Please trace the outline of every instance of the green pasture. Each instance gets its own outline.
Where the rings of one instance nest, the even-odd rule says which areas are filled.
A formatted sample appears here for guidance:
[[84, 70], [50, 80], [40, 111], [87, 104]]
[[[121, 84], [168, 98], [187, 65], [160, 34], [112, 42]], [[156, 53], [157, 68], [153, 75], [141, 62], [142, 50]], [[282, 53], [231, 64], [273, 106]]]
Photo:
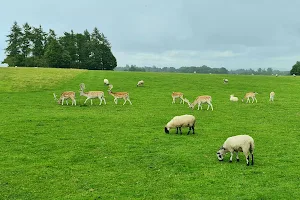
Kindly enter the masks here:
[[[21, 68], [0, 68], [0, 117], [0, 199], [79, 199], [222, 199], [299, 199], [300, 195], [299, 185], [300, 181], [300, 109], [299, 104], [300, 78], [289, 76], [253, 76], [229, 75], [125, 72], [35, 68]], [[255, 139], [254, 165], [246, 166], [245, 158], [240, 152], [240, 162], [236, 162], [235, 157], [230, 164], [228, 154], [222, 163], [217, 160], [216, 153], [227, 137], [239, 134], [248, 134]], [[175, 116], [189, 113], [196, 117], [195, 134], [186, 135], [188, 128], [183, 128], [183, 135], [177, 135], [175, 128], [168, 134], [163, 133], [165, 124]], [[199, 95], [212, 95], [214, 111], [206, 110], [207, 105], [203, 106], [203, 110], [190, 110], [186, 104], [172, 104], [171, 92], [183, 92], [186, 98], [192, 101]], [[85, 98], [79, 95], [79, 85], [84, 82], [87, 90], [103, 90], [108, 104], [99, 106], [99, 100], [93, 100], [93, 105], [83, 105]], [[113, 97], [108, 94], [107, 87], [102, 83], [105, 77], [114, 85], [113, 91], [128, 91], [133, 105], [128, 103], [123, 106], [123, 100], [119, 100], [118, 105], [114, 104]], [[58, 105], [53, 98], [53, 94], [71, 90], [76, 92], [77, 106]], [[258, 103], [229, 102], [229, 95], [233, 94], [241, 99], [245, 92], [256, 91]], [[276, 93], [274, 102], [269, 102], [269, 94], [272, 90]], [[137, 82], [142, 79], [146, 82], [144, 87], [136, 87]], [[223, 78], [229, 78], [229, 84], [223, 84]]]

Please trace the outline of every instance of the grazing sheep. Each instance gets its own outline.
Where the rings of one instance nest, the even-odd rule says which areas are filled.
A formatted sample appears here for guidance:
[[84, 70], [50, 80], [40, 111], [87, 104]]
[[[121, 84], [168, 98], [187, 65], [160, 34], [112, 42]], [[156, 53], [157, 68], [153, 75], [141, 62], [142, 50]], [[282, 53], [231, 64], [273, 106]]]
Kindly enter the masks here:
[[228, 83], [228, 79], [223, 79], [224, 84], [227, 84]]
[[144, 84], [144, 82], [145, 81], [142, 80], [138, 81], [137, 86], [137, 87], [145, 85]]
[[295, 76], [297, 75], [293, 74], [294, 77], [297, 77]]
[[238, 101], [238, 97], [234, 97], [233, 93], [231, 96], [230, 94], [230, 101], [237, 102]]
[[178, 134], [178, 129], [180, 130], [180, 134], [182, 134], [181, 127], [189, 127], [189, 130], [187, 134], [188, 136], [192, 128], [193, 132], [194, 135], [194, 129], [196, 120], [194, 116], [192, 115], [182, 115], [180, 116], [176, 116], [170, 121], [169, 121], [165, 127], [165, 133], [169, 133], [169, 130], [172, 128], [176, 128], [176, 134]]
[[270, 100], [268, 100], [273, 102], [274, 100], [275, 92], [272, 91], [270, 94]]
[[108, 79], [104, 79], [104, 83], [105, 85], [109, 85], [109, 83]]
[[237, 161], [239, 161], [238, 152], [243, 152], [246, 158], [246, 164], [249, 165], [249, 152], [252, 156], [252, 166], [254, 163], [254, 155], [253, 157], [254, 149], [254, 141], [252, 137], [248, 135], [236, 135], [238, 136], [234, 136], [227, 138], [223, 145], [217, 152], [217, 157], [219, 161], [223, 161], [223, 158], [226, 153], [229, 152], [231, 153], [230, 160], [231, 163], [232, 161], [233, 152], [236, 152], [236, 157]]

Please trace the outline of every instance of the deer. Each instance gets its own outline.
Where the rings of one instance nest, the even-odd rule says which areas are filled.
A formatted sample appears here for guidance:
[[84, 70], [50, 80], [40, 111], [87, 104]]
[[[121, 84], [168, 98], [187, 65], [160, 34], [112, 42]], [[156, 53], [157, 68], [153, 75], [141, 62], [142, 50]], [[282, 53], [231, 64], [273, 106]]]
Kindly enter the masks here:
[[75, 105], [76, 107], [75, 92], [71, 91], [66, 91], [62, 93], [59, 99], [57, 99], [57, 97], [55, 93], [53, 93], [54, 98], [57, 102], [59, 104], [63, 105], [64, 101], [65, 99], [66, 101], [67, 106], [68, 104], [68, 99], [71, 99], [72, 101], [72, 105]]
[[92, 99], [94, 99], [98, 98], [100, 101], [99, 105], [101, 105], [103, 100], [106, 105], [106, 101], [104, 96], [104, 92], [102, 91], [94, 91], [84, 92], [85, 86], [84, 82], [83, 84], [82, 82], [80, 85], [80, 96], [84, 96], [87, 97], [85, 101], [84, 102], [85, 105], [86, 103], [90, 98], [91, 100], [91, 106], [92, 104]]
[[199, 96], [195, 99], [193, 103], [190, 103], [188, 99], [185, 98], [184, 101], [188, 103], [189, 107], [190, 108], [194, 109], [195, 105], [198, 104], [198, 111], [199, 109], [200, 107], [202, 111], [202, 104], [207, 103], [208, 105], [207, 110], [209, 110], [210, 106], [212, 111], [213, 111], [213, 106], [211, 102], [212, 102], [212, 97], [207, 95], [203, 95], [205, 96]]
[[132, 102], [130, 101], [129, 94], [128, 92], [113, 92], [110, 90], [108, 90], [108, 93], [114, 97], [114, 101], [116, 105], [119, 98], [120, 100], [121, 98], [125, 100], [124, 101], [123, 105], [125, 105], [125, 104], [128, 100], [129, 102], [132, 106]]
[[179, 92], [173, 92], [172, 95], [172, 100], [173, 98], [172, 104], [175, 103], [176, 98], [180, 98], [181, 100], [180, 99], [180, 104], [183, 102], [184, 105], [183, 93]]
[[247, 92], [242, 100], [242, 103], [244, 99], [247, 99], [246, 103], [248, 103], [249, 102], [250, 104], [250, 98], [252, 98], [252, 102], [253, 104], [254, 100], [255, 100], [257, 104], [257, 100], [255, 96], [257, 96], [255, 95], [259, 93], [256, 92], [248, 92], [248, 94]]
[[273, 92], [270, 92], [270, 97], [269, 101], [273, 101], [272, 102], [274, 101], [275, 92], [271, 91]]

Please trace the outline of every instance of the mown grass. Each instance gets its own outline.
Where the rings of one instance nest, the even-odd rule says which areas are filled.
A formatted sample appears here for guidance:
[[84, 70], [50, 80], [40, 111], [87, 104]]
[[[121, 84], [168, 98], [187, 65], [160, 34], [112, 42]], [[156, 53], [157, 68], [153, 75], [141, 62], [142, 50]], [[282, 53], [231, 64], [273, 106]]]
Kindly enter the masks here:
[[[300, 113], [298, 97], [300, 80], [296, 77], [252, 76], [226, 75], [229, 80], [229, 85], [222, 84], [223, 75], [115, 72], [52, 69], [0, 68], [0, 99], [1, 116], [0, 145], [0, 193], [2, 199], [298, 199], [300, 194], [298, 187], [300, 180], [299, 166], [300, 162], [298, 153], [300, 149], [299, 117]], [[245, 158], [240, 154], [240, 162], [229, 163], [229, 154], [223, 162], [218, 162], [215, 153], [227, 137], [238, 134], [249, 134], [255, 139], [255, 166], [246, 166]], [[170, 134], [165, 134], [163, 129], [165, 125], [174, 115], [193, 114], [197, 119], [195, 135], [186, 135], [188, 129], [183, 129], [183, 135], [176, 135], [173, 129]], [[213, 98], [214, 111], [188, 109], [186, 104], [172, 104], [171, 93], [180, 90], [191, 102], [196, 96], [208, 94]], [[102, 90], [106, 92], [107, 105], [98, 106], [98, 101], [94, 100], [92, 105], [83, 105], [85, 98], [79, 96], [79, 85], [83, 81], [87, 90]], [[122, 99], [117, 106], [107, 92], [107, 87], [103, 85], [103, 78], [108, 78], [114, 86], [114, 91], [129, 91], [133, 105], [122, 105]], [[65, 90], [73, 90], [77, 92], [77, 106], [62, 106], [53, 101], [52, 92], [59, 93]], [[233, 93], [240, 98], [248, 91], [257, 91], [258, 104], [250, 104], [229, 102], [229, 95]], [[270, 91], [276, 91], [274, 104], [268, 101]], [[145, 86], [137, 88], [136, 84], [139, 79], [145, 80]]]

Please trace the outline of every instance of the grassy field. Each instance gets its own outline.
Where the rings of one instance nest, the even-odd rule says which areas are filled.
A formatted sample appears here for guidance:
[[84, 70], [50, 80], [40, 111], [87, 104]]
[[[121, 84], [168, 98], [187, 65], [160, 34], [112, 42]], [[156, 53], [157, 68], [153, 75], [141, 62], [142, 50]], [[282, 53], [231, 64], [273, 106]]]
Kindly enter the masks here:
[[[300, 85], [300, 77], [183, 74], [163, 73], [145, 73], [29, 68], [0, 68], [0, 103], [1, 115], [0, 146], [0, 199], [186, 199], [299, 199], [300, 166], [300, 125], [299, 121], [300, 113], [299, 103]], [[216, 153], [227, 137], [239, 134], [249, 134], [254, 138], [256, 146], [254, 156], [256, 164], [247, 166], [244, 156], [240, 153], [240, 162], [229, 163], [229, 154], [222, 163], [217, 160]], [[200, 110], [191, 110], [184, 104], [171, 104], [172, 100], [171, 95], [172, 91], [181, 91], [191, 101], [200, 95], [212, 95], [214, 111]], [[164, 134], [164, 126], [174, 115], [193, 114], [197, 120], [194, 135], [186, 135], [188, 128], [183, 128], [183, 135], [176, 135], [174, 128], [169, 134]], [[98, 106], [98, 100], [94, 100], [92, 104], [83, 105], [85, 98], [79, 96], [79, 85], [84, 82], [87, 90], [105, 90], [107, 105]], [[114, 105], [112, 96], [108, 96], [107, 87], [102, 83], [105, 77], [114, 85], [113, 91], [128, 91], [133, 105], [125, 104], [120, 99], [118, 105]], [[52, 93], [58, 94], [68, 90], [76, 91], [77, 106], [58, 105], [54, 100]], [[246, 104], [240, 101], [235, 103], [229, 101], [229, 95], [233, 94], [240, 98], [248, 91], [257, 91], [258, 103]], [[274, 103], [269, 103], [269, 94], [273, 90], [276, 94]], [[145, 80], [145, 87], [135, 87], [139, 79]], [[229, 84], [223, 84], [223, 78], [229, 78]]]

